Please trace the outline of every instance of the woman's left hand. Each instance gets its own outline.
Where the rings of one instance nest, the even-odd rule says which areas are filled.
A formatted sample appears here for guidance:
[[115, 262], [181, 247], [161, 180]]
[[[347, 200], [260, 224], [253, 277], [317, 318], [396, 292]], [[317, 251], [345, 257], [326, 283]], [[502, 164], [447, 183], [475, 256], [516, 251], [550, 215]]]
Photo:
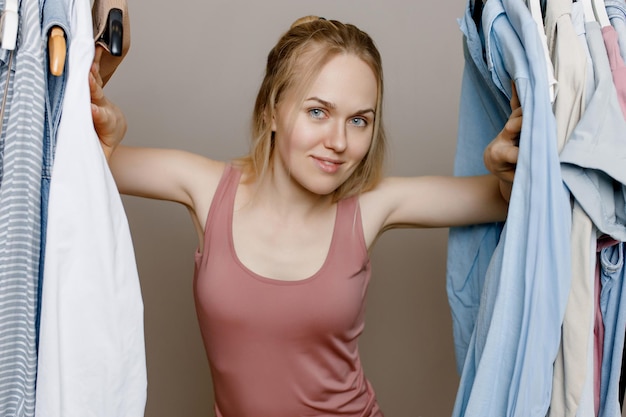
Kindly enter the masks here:
[[500, 189], [503, 196], [507, 201], [509, 200], [519, 152], [519, 137], [522, 126], [522, 108], [514, 85], [513, 83], [512, 97], [510, 102], [512, 111], [504, 127], [496, 137], [486, 148], [484, 152], [484, 162], [487, 169], [500, 180]]

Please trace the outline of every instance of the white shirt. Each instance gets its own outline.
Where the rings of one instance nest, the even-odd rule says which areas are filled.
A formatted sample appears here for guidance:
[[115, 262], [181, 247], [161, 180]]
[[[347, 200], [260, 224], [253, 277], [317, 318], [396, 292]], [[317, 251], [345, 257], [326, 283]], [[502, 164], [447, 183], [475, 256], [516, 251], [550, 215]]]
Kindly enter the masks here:
[[73, 37], [69, 49], [68, 78], [58, 136], [50, 192], [45, 265], [44, 272], [36, 403], [36, 416], [41, 417], [143, 417], [146, 398], [146, 373], [143, 325], [143, 305], [130, 233], [121, 199], [96, 135], [91, 117], [88, 73], [95, 53], [89, 0], [73, 0], [70, 14]]

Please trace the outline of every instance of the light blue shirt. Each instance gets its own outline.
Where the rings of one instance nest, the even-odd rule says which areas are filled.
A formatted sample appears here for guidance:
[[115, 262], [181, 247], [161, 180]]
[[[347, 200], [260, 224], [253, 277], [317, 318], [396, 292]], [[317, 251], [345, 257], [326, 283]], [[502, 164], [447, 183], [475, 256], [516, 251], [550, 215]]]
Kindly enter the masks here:
[[622, 366], [622, 357], [624, 344], [626, 321], [626, 269], [624, 264], [625, 248], [624, 242], [620, 242], [611, 246], [601, 248], [597, 261], [600, 272], [601, 289], [600, 304], [605, 331], [604, 336], [600, 391], [600, 402], [599, 417], [621, 416], [621, 408], [618, 396]]
[[[481, 35], [472, 18], [471, 5], [467, 6], [464, 18], [459, 20], [460, 27], [464, 35], [463, 42], [465, 63], [461, 87], [457, 145], [454, 167], [454, 174], [458, 176], [484, 175], [488, 173], [483, 161], [483, 150], [503, 127], [511, 111], [508, 97], [491, 80], [491, 75], [484, 59]], [[461, 373], [479, 307], [484, 277], [502, 230], [503, 223], [494, 223], [465, 227], [454, 227], [449, 230], [447, 257], [447, 291], [452, 317], [457, 370]]]
[[556, 146], [556, 125], [550, 103], [547, 68], [537, 27], [525, 3], [520, 0], [490, 0], [485, 5], [482, 18], [486, 57], [493, 83], [510, 97], [511, 79], [515, 81], [524, 114], [524, 122], [520, 136], [520, 150], [507, 221], [486, 273], [477, 317], [464, 364], [453, 416], [500, 417], [507, 416], [544, 417], [549, 407], [552, 384], [553, 362], [560, 344], [560, 329], [568, 296], [570, 279], [570, 211], [569, 196], [562, 182]]
[[615, 29], [618, 35], [621, 58], [626, 59], [626, 2], [623, 0], [605, 0], [605, 5], [611, 24]]

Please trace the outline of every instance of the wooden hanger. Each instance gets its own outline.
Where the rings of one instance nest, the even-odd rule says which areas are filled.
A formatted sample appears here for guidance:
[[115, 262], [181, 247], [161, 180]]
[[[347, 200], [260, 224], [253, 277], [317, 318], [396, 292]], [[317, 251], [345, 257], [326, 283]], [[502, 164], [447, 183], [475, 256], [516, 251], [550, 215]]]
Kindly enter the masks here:
[[50, 72], [55, 76], [59, 76], [63, 74], [67, 48], [66, 47], [65, 31], [59, 26], [53, 26], [50, 30], [48, 40], [49, 64]]

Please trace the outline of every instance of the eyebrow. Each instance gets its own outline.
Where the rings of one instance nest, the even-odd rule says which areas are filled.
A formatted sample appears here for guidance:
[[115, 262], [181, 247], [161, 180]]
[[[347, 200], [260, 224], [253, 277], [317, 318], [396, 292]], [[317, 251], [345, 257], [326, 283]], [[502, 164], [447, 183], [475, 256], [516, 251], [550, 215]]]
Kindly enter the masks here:
[[[305, 101], [316, 101], [324, 106], [333, 109], [337, 108], [335, 104], [330, 102], [314, 96], [314, 97], [307, 98]], [[368, 109], [359, 110], [353, 113], [356, 114], [360, 114], [371, 113], [375, 115], [376, 114], [375, 110], [371, 108], [366, 108]]]

